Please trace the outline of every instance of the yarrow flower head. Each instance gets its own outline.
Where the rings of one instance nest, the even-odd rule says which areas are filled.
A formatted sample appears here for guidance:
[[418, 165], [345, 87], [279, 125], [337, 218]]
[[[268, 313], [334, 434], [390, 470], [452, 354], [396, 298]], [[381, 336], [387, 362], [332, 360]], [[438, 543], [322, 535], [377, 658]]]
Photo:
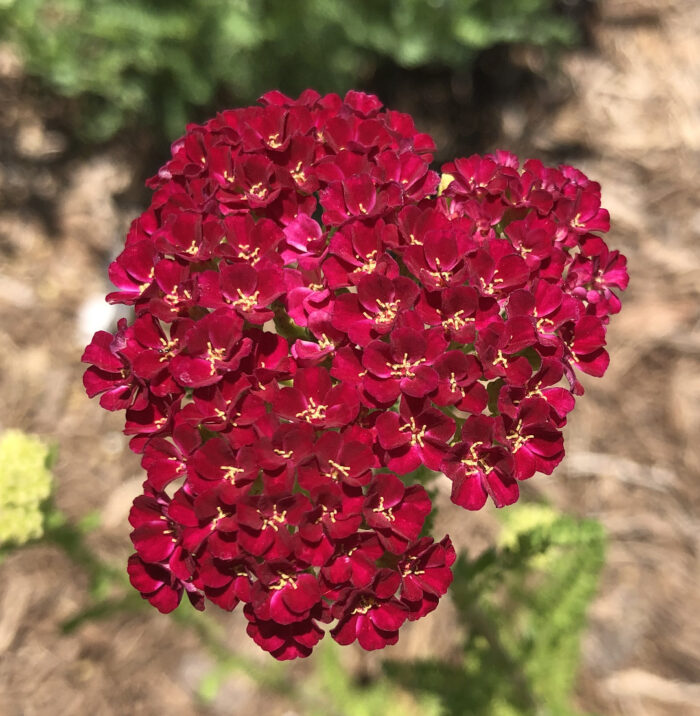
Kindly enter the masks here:
[[0, 435], [0, 546], [16, 546], [41, 537], [44, 529], [44, 515], [42, 506], [51, 493], [53, 480], [48, 464], [50, 456], [50, 450], [40, 439], [17, 430], [9, 430]]
[[431, 499], [413, 475], [428, 468], [450, 479], [453, 503], [476, 510], [490, 498], [499, 508], [517, 501], [519, 482], [539, 471], [549, 475], [565, 455], [561, 430], [582, 389], [578, 372], [601, 376], [608, 365], [604, 332], [627, 281], [624, 257], [608, 248], [599, 235], [609, 230], [608, 212], [600, 206], [600, 186], [571, 167], [548, 168], [505, 152], [454, 160], [437, 172], [430, 168], [434, 143], [406, 114], [383, 109], [377, 98], [357, 92], [323, 96], [309, 89], [295, 101], [276, 91], [263, 95], [259, 106], [222, 112], [204, 125], [192, 125], [172, 147], [172, 158], [147, 184], [154, 192], [151, 205], [131, 226], [124, 249], [109, 268], [116, 289], [107, 300], [134, 307], [135, 321], [121, 320], [114, 335], [100, 330], [84, 353], [86, 391], [109, 410], [124, 410], [131, 449], [140, 454], [147, 478], [130, 514], [135, 552], [127, 565], [132, 584], [161, 612], [174, 610], [185, 593], [198, 610], [208, 601], [231, 611], [241, 602], [252, 640], [280, 660], [308, 655], [325, 633], [320, 624], [334, 622], [330, 634], [337, 642], [375, 649], [396, 642], [401, 625], [431, 612], [448, 589], [455, 553], [449, 539], [422, 534]]

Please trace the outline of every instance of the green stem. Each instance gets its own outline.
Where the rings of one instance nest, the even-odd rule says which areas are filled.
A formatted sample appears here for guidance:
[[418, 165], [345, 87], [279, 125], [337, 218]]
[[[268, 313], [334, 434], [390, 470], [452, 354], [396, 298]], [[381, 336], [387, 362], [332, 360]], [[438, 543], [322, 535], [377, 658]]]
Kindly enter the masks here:
[[288, 340], [309, 339], [308, 332], [303, 328], [297, 325], [286, 313], [282, 307], [274, 306], [275, 312], [274, 321], [276, 332], [281, 336]]

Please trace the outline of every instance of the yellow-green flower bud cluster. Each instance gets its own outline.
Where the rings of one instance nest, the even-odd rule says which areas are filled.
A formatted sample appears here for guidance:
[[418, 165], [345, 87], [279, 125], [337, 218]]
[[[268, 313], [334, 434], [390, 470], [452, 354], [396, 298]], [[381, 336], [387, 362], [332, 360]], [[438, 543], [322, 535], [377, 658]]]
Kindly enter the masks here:
[[50, 495], [52, 486], [52, 475], [48, 467], [49, 449], [40, 439], [17, 430], [9, 430], [0, 435], [0, 546], [11, 544], [16, 545], [41, 537], [43, 533], [43, 514], [41, 508], [42, 502]]

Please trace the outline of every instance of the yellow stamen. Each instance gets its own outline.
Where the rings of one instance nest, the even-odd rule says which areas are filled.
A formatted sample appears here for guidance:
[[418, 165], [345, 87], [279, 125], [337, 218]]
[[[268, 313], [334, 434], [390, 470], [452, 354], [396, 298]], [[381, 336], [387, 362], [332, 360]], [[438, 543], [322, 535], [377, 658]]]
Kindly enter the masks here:
[[279, 141], [279, 133], [274, 133], [269, 136], [267, 140], [267, 145], [273, 149], [276, 149], [282, 146], [282, 142]]
[[357, 607], [356, 606], [351, 614], [365, 614], [376, 605], [375, 601], [368, 597], [362, 597]]
[[306, 180], [306, 176], [302, 168], [302, 161], [299, 161], [294, 169], [290, 172], [293, 179], [297, 184], [303, 184]]
[[223, 472], [223, 478], [230, 482], [230, 484], [235, 485], [236, 480], [236, 476], [240, 473], [244, 472], [244, 469], [239, 467], [233, 466], [222, 466], [221, 468]]
[[250, 262], [254, 264], [258, 263], [260, 256], [260, 248], [256, 247], [250, 252], [250, 245], [246, 244], [240, 246], [237, 255], [237, 257]]
[[283, 573], [279, 575], [279, 581], [268, 588], [274, 591], [278, 591], [282, 589], [287, 586], [291, 585], [293, 589], [297, 589], [298, 585], [294, 577], [291, 575]]
[[333, 347], [334, 343], [323, 333], [318, 342], [318, 346], [324, 350]]
[[278, 514], [275, 507], [271, 516], [263, 519], [263, 523], [262, 528], [264, 529], [269, 526], [275, 531], [279, 531], [279, 526], [286, 521], [286, 517], [287, 511], [285, 510]]
[[545, 333], [552, 333], [554, 328], [554, 322], [549, 319], [545, 318], [539, 318], [536, 324], [537, 331]]
[[221, 507], [217, 505], [217, 516], [212, 520], [211, 527], [211, 531], [213, 531], [214, 530], [221, 519], [227, 516], [223, 511]]
[[506, 368], [508, 364], [501, 350], [498, 350], [496, 359], [493, 361], [494, 365], [501, 364]]
[[519, 420], [511, 433], [506, 436], [508, 440], [514, 443], [513, 448], [514, 453], [519, 451], [529, 440], [531, 436], [527, 435], [523, 435], [520, 431], [522, 430], [522, 420]]
[[237, 292], [240, 298], [232, 302], [232, 305], [239, 307], [243, 312], [248, 312], [254, 309], [258, 302], [259, 295], [259, 291], [255, 291], [253, 294], [249, 295], [244, 294], [240, 288], [237, 288]]
[[457, 331], [465, 327], [470, 322], [476, 321], [474, 317], [463, 317], [464, 310], [459, 310], [452, 316], [442, 321], [443, 328]]
[[426, 433], [426, 427], [424, 426], [418, 429], [414, 417], [409, 417], [409, 423], [405, 424], [399, 428], [399, 432], [411, 431], [411, 436], [410, 441], [412, 446], [418, 446], [423, 449], [424, 445], [424, 437]]
[[318, 406], [313, 398], [308, 398], [308, 407], [296, 415], [297, 418], [302, 419], [310, 423], [314, 420], [324, 420], [326, 416], [327, 405], [319, 404]]
[[175, 307], [184, 301], [191, 300], [192, 296], [188, 289], [183, 290], [181, 297], [177, 292], [173, 291], [165, 295], [163, 298], [164, 301], [174, 308]]
[[487, 284], [483, 276], [480, 280], [483, 292], [488, 295], [493, 295], [494, 291], [495, 291], [494, 286], [490, 283]]
[[348, 477], [350, 472], [350, 468], [346, 466], [338, 464], [334, 461], [329, 459], [328, 462], [331, 467], [330, 472], [324, 474], [335, 481], [337, 481], [341, 475], [346, 478]]
[[251, 194], [260, 200], [264, 200], [267, 196], [268, 192], [267, 188], [264, 187], [262, 182], [258, 182], [251, 186], [249, 192]]
[[485, 461], [477, 456], [476, 449], [484, 443], [480, 441], [476, 441], [469, 447], [469, 456], [464, 458], [460, 461], [465, 467], [470, 468], [466, 471], [468, 475], [472, 475], [476, 474], [480, 471], [487, 475], [493, 471], [493, 467], [485, 463]]
[[421, 570], [415, 569], [415, 563], [417, 560], [417, 556], [409, 556], [409, 563], [403, 568], [402, 572], [402, 576], [406, 577], [411, 574], [416, 575], [420, 575], [425, 574], [425, 570]]
[[393, 522], [396, 519], [394, 515], [391, 507], [384, 508], [384, 497], [380, 495], [379, 499], [379, 503], [378, 507], [374, 508], [373, 512], [379, 513], [383, 513], [389, 521]]
[[168, 340], [161, 336], [160, 341], [163, 347], [161, 350], [162, 354], [159, 359], [161, 363], [173, 357], [174, 350], [177, 346], [179, 342], [177, 339]]
[[392, 376], [397, 377], [415, 378], [415, 370], [418, 366], [426, 361], [426, 358], [420, 358], [413, 362], [408, 361], [408, 354], [404, 354], [401, 363], [390, 364]]
[[206, 359], [210, 365], [210, 372], [212, 376], [216, 374], [216, 362], [224, 360], [226, 353], [226, 348], [220, 348], [216, 349], [212, 346], [211, 342], [207, 342], [207, 350]]
[[439, 258], [435, 258], [435, 264], [438, 271], [428, 271], [428, 273], [435, 278], [439, 282], [447, 283], [452, 276], [454, 272], [442, 270], [440, 264]]
[[366, 312], [363, 312], [364, 317], [373, 321], [378, 324], [382, 325], [392, 323], [395, 319], [398, 312], [399, 301], [398, 300], [386, 302], [377, 299], [376, 303], [380, 311], [374, 316]]
[[366, 255], [365, 260], [367, 262], [353, 270], [353, 273], [359, 273], [357, 272], [368, 273], [373, 273], [376, 268], [376, 259], [378, 251], [375, 249]]

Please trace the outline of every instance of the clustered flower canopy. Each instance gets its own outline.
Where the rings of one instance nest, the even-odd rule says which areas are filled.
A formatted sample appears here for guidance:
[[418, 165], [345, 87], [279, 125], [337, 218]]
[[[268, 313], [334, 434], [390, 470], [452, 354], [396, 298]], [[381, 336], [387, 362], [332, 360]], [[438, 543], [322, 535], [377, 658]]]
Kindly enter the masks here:
[[431, 612], [449, 586], [455, 553], [449, 539], [421, 534], [432, 503], [417, 474], [441, 471], [451, 483], [452, 502], [474, 511], [490, 497], [499, 508], [518, 500], [518, 483], [538, 472], [549, 474], [565, 455], [561, 429], [582, 390], [577, 371], [600, 377], [606, 369], [605, 326], [621, 306], [615, 291], [627, 287], [625, 259], [599, 238], [610, 227], [597, 184], [572, 167], [548, 168], [505, 152], [456, 160], [443, 166], [441, 176], [429, 168], [435, 143], [406, 114], [384, 110], [376, 97], [357, 92], [323, 96], [309, 89], [296, 100], [270, 91], [257, 106], [223, 112], [202, 126], [192, 124], [172, 148], [172, 158], [147, 184], [155, 191], [150, 207], [132, 223], [123, 251], [109, 269], [116, 290], [107, 300], [134, 307], [135, 321], [121, 320], [114, 335], [100, 330], [84, 353], [86, 391], [109, 410], [126, 410], [125, 431], [148, 476], [130, 514], [135, 551], [127, 566], [132, 583], [160, 612], [172, 611], [185, 593], [198, 610], [208, 600], [229, 611], [242, 602], [250, 637], [280, 660], [308, 655], [325, 633], [319, 624], [334, 623], [330, 633], [337, 642], [375, 649], [397, 642], [400, 625]]
[[17, 430], [8, 430], [0, 434], [0, 548], [25, 544], [31, 540], [40, 538], [44, 530], [44, 514], [47, 500], [52, 492], [53, 478], [50, 468], [51, 454], [49, 447], [36, 437]]

